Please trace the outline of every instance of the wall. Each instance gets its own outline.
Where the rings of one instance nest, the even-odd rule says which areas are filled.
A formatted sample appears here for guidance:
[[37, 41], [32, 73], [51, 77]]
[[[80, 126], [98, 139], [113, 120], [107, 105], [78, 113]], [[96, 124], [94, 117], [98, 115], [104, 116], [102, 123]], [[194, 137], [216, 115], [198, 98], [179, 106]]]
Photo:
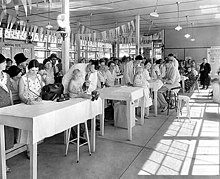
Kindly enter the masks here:
[[[193, 33], [194, 31], [194, 38], [197, 39], [193, 42], [185, 38], [184, 36], [186, 32], [186, 29], [183, 29], [179, 32], [174, 30], [165, 30], [164, 40], [165, 44], [164, 52], [165, 58], [169, 53], [173, 53], [180, 59], [184, 59], [189, 56], [196, 60], [198, 64], [199, 63], [201, 62], [203, 57], [207, 57], [207, 48], [209, 48], [212, 46], [220, 46], [220, 26], [216, 26], [212, 27], [206, 27], [194, 28]], [[189, 28], [189, 33], [193, 31]]]

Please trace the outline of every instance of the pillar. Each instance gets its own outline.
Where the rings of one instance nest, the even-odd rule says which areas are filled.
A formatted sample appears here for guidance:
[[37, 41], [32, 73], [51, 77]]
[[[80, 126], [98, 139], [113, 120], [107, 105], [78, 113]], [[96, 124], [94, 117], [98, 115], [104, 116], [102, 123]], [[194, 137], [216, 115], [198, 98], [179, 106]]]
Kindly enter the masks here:
[[70, 19], [69, 10], [69, 0], [63, 0], [62, 3], [62, 13], [65, 14], [65, 18], [66, 18], [67, 25], [66, 29], [67, 35], [62, 43], [62, 58], [63, 70], [64, 74], [68, 71], [69, 67], [69, 57], [70, 41], [70, 26], [69, 17]]
[[80, 37], [80, 22], [78, 22], [77, 26], [78, 24], [78, 31], [75, 38], [76, 40], [76, 54], [77, 52], [76, 59], [78, 63], [80, 59], [80, 45], [81, 47], [80, 42], [81, 44]]
[[135, 22], [136, 37], [136, 55], [139, 55], [140, 41], [140, 15], [137, 15], [135, 18], [136, 22], [135, 20], [136, 24]]
[[120, 45], [119, 40], [117, 40], [116, 47], [116, 53], [117, 51], [116, 57], [119, 58], [120, 50]]

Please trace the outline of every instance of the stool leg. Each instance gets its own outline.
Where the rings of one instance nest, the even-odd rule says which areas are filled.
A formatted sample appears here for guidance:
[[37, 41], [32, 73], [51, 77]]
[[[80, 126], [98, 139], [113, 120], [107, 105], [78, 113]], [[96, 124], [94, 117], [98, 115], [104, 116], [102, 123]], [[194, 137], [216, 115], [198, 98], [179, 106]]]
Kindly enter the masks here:
[[171, 91], [168, 91], [168, 102], [167, 115], [169, 115], [170, 102], [171, 95]]
[[181, 104], [181, 100], [178, 100], [177, 110], [178, 120], [179, 122], [180, 120], [179, 121], [180, 114]]
[[177, 113], [177, 93], [174, 93], [175, 103], [175, 109]]
[[80, 145], [79, 147], [80, 143], [79, 145], [80, 139], [80, 124], [78, 124], [77, 127], [77, 164], [79, 161], [79, 149]]
[[198, 92], [199, 94], [199, 85], [198, 80], [196, 84]]
[[67, 156], [69, 144], [71, 131], [71, 127], [69, 130], [68, 128], [68, 136], [66, 146], [65, 156]]
[[190, 122], [191, 122], [190, 111], [189, 101], [188, 103], [187, 101], [187, 116]]
[[89, 153], [91, 156], [91, 151], [90, 142], [88, 130], [87, 121], [85, 123], [85, 127], [87, 140]]

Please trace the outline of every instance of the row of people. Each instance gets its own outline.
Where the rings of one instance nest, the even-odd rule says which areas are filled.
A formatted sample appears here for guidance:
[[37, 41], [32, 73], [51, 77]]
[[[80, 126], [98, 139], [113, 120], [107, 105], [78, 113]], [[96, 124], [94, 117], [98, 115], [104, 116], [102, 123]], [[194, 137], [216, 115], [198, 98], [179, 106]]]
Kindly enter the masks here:
[[[27, 59], [22, 52], [18, 54], [16, 54], [14, 58], [17, 65], [12, 65], [7, 67], [6, 58], [0, 53], [0, 107], [3, 107], [18, 103], [23, 102], [27, 104], [32, 104], [36, 101], [41, 101], [40, 95], [42, 86], [45, 85], [43, 78], [39, 73], [39, 69], [40, 65], [37, 60], [31, 60], [27, 65]], [[19, 142], [18, 139], [18, 130], [10, 127], [5, 127], [6, 150], [12, 148], [14, 144]], [[28, 143], [27, 139], [20, 139], [21, 144], [22, 142]], [[29, 149], [27, 153], [29, 154]], [[7, 170], [9, 171], [9, 167]]]

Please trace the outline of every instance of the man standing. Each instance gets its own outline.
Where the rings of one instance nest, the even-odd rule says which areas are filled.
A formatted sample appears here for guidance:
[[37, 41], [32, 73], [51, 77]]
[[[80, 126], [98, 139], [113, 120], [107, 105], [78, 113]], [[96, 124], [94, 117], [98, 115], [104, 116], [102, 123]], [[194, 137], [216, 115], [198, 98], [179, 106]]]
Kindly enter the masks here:
[[164, 84], [158, 91], [158, 102], [159, 102], [163, 112], [167, 110], [168, 104], [165, 98], [165, 96], [166, 92], [172, 88], [180, 86], [180, 76], [179, 72], [173, 65], [173, 60], [169, 58], [165, 61], [166, 71], [166, 73], [165, 77], [161, 79]]
[[176, 59], [172, 53], [171, 52], [168, 56], [169, 59], [173, 61], [173, 66], [176, 67], [174, 68], [178, 70], [179, 66], [178, 60]]
[[[133, 81], [136, 67], [140, 65], [143, 60], [143, 57], [140, 55], [139, 55], [135, 57], [135, 61], [133, 61], [131, 60], [126, 62], [125, 64], [124, 75], [123, 77], [126, 85], [132, 86], [133, 85]], [[129, 57], [128, 58], [129, 60]]]
[[200, 71], [199, 69], [200, 75], [200, 82], [203, 87], [201, 88], [204, 89], [206, 88], [207, 89], [210, 84], [210, 78], [209, 74], [211, 71], [211, 67], [209, 63], [208, 63], [206, 58], [203, 58], [203, 62], [200, 66]]

